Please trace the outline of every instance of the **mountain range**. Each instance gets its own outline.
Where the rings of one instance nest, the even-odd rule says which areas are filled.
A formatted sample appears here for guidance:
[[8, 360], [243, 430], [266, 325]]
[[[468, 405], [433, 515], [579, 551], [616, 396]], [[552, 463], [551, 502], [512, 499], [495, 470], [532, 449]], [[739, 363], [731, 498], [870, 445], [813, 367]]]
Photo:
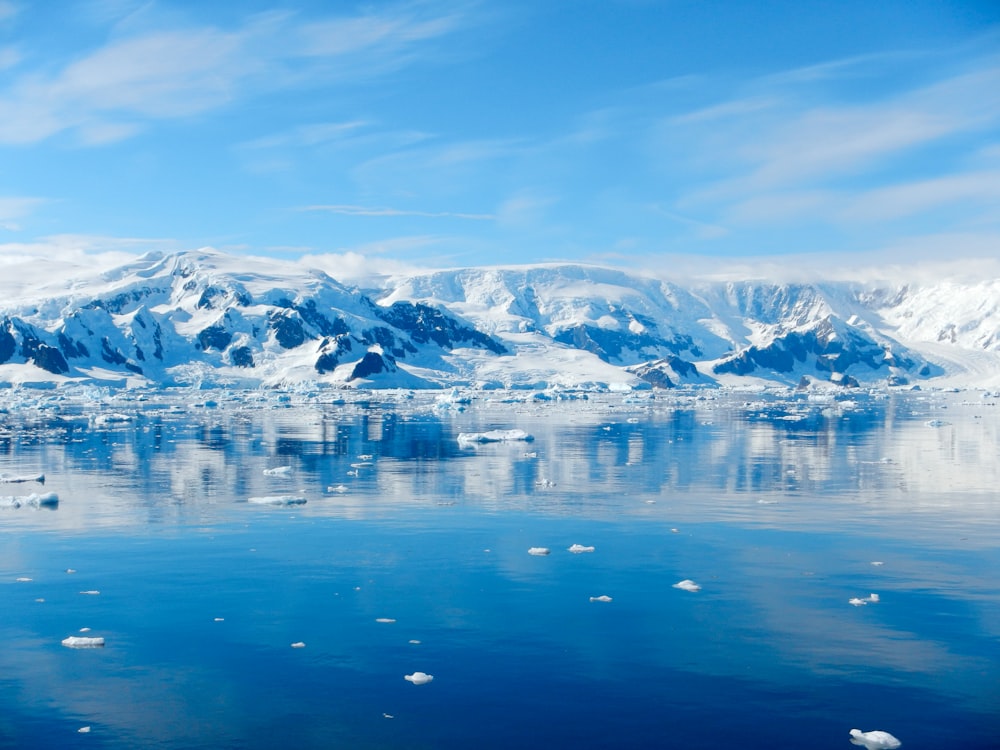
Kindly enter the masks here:
[[318, 385], [379, 388], [560, 388], [615, 389], [752, 384], [837, 387], [930, 385], [1000, 387], [1000, 280], [948, 281], [813, 282], [673, 280], [613, 268], [578, 264], [544, 264], [450, 269], [387, 276], [364, 287], [338, 282], [335, 269], [320, 270], [298, 262], [246, 257], [202, 250], [164, 255], [152, 252], [111, 269], [49, 268], [43, 280], [25, 281], [0, 304], [0, 383], [45, 385], [71, 383], [126, 386], [296, 387]]

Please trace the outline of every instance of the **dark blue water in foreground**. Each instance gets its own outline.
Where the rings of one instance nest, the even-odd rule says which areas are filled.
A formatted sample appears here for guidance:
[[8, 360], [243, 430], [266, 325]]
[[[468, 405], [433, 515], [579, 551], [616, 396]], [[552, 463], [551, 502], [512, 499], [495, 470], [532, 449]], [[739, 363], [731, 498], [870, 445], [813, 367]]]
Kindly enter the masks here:
[[[0, 497], [56, 491], [57, 510], [0, 507], [0, 748], [504, 748], [517, 747], [850, 748], [849, 729], [887, 729], [911, 748], [1000, 748], [1000, 408], [974, 395], [913, 395], [845, 402], [666, 398], [517, 404], [477, 401], [460, 408], [418, 402], [322, 404], [131, 402], [83, 407], [43, 399], [8, 411], [0, 431], [0, 473], [46, 475], [46, 483], [0, 484]], [[512, 428], [526, 429], [535, 440], [473, 446], [458, 442], [459, 433]], [[104, 648], [70, 649], [60, 643], [83, 628], [107, 640]], [[301, 495], [306, 505], [278, 508], [248, 504], [249, 496]], [[95, 414], [126, 413], [129, 422], [97, 424]], [[419, 670], [434, 675], [430, 684], [414, 685], [403, 678]], [[699, 592], [673, 588], [682, 578], [696, 581]], [[264, 469], [291, 466], [286, 476], [265, 476]], [[879, 602], [850, 605], [874, 592]], [[573, 555], [574, 542], [596, 549]]]

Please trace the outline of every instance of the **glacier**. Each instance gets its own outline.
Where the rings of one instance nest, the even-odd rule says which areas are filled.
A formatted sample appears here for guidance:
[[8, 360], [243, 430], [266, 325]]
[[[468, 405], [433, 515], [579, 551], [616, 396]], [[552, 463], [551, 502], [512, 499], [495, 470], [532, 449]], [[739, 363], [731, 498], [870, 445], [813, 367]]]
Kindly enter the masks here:
[[[0, 302], [0, 386], [48, 388], [71, 385], [112, 387], [359, 388], [618, 391], [738, 385], [833, 388], [883, 386], [1000, 387], [1000, 280], [799, 281], [671, 279], [609, 267], [562, 263], [449, 269], [385, 276], [363, 288], [342, 283], [323, 270], [298, 261], [251, 258], [205, 249], [169, 254], [149, 253], [112, 269], [48, 266]], [[462, 408], [453, 399], [443, 406]]]

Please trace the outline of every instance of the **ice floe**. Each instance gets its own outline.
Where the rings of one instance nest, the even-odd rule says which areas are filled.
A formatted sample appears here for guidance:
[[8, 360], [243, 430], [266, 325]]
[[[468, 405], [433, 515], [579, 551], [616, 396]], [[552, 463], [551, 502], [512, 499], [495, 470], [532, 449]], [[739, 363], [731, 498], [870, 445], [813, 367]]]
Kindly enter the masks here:
[[535, 556], [542, 556], [549, 555], [551, 551], [549, 548], [543, 547], [530, 547], [527, 554]]
[[599, 596], [592, 596], [588, 598], [590, 602], [612, 602], [612, 597], [605, 595], [601, 595]]
[[304, 648], [306, 644], [304, 642], [298, 641], [300, 642], [295, 642], [290, 644], [291, 648], [295, 648], [297, 649]]
[[686, 591], [692, 592], [696, 592], [702, 589], [700, 585], [689, 579], [685, 579], [673, 585], [672, 587]]
[[120, 413], [110, 413], [95, 416], [93, 421], [96, 426], [104, 426], [110, 424], [120, 424], [132, 421], [132, 416]]
[[477, 444], [497, 442], [520, 441], [524, 441], [529, 442], [534, 440], [533, 436], [521, 429], [511, 429], [507, 430], [493, 430], [484, 432], [460, 433], [457, 439], [460, 444]]
[[397, 621], [393, 618], [381, 617], [380, 618], [376, 618], [375, 622], [380, 623], [394, 623]]
[[889, 733], [881, 730], [875, 730], [863, 732], [858, 729], [851, 729], [850, 732], [851, 743], [859, 746], [863, 746], [870, 750], [893, 750], [901, 746], [901, 741]]
[[275, 505], [282, 506], [301, 505], [306, 504], [307, 500], [303, 497], [290, 495], [278, 495], [276, 496], [257, 496], [248, 498], [247, 502], [251, 504], [264, 505]]
[[267, 476], [289, 476], [292, 471], [292, 466], [280, 466], [278, 467], [269, 468], [263, 470], [263, 474]]
[[90, 733], [91, 731], [91, 726], [82, 726], [84, 727], [80, 727], [77, 731], [79, 733]]
[[428, 683], [434, 679], [433, 675], [428, 674], [421, 671], [415, 671], [414, 673], [404, 676], [404, 679], [416, 685], [420, 685]]
[[850, 599], [849, 603], [854, 606], [864, 606], [870, 603], [876, 603], [880, 602], [880, 598], [878, 594], [872, 592], [868, 597], [862, 598], [855, 597]]
[[80, 591], [79, 593], [83, 595], [88, 595], [95, 596], [100, 595], [100, 591], [98, 590], [86, 590], [84, 591]]
[[594, 552], [596, 547], [592, 546], [585, 546], [577, 543], [573, 543], [568, 549], [568, 551], [575, 554], [584, 553]]
[[0, 473], [0, 484], [7, 483], [18, 483], [37, 482], [43, 484], [45, 483], [45, 474], [25, 475], [11, 475], [4, 473]]
[[52, 509], [58, 507], [59, 500], [57, 493], [50, 493], [38, 494], [34, 493], [27, 496], [10, 496], [0, 497], [0, 508], [10, 508], [15, 509], [23, 507], [42, 508], [47, 508]]
[[96, 648], [105, 646], [105, 637], [70, 636], [60, 641], [63, 646], [71, 648]]

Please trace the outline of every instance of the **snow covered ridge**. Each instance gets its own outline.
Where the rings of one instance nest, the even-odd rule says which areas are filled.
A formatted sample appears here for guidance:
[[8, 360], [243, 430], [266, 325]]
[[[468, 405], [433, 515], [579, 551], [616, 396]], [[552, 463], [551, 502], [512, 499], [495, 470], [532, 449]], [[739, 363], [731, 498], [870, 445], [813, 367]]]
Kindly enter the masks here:
[[1000, 281], [919, 283], [670, 281], [609, 268], [568, 265], [454, 269], [386, 279], [378, 289], [349, 288], [324, 272], [295, 262], [246, 258], [206, 250], [169, 255], [149, 254], [107, 272], [49, 280], [0, 305], [0, 385], [200, 386], [259, 387], [305, 384], [376, 388], [581, 388], [599, 390], [750, 383], [857, 385], [911, 385], [926, 381], [944, 385], [1000, 387]]

